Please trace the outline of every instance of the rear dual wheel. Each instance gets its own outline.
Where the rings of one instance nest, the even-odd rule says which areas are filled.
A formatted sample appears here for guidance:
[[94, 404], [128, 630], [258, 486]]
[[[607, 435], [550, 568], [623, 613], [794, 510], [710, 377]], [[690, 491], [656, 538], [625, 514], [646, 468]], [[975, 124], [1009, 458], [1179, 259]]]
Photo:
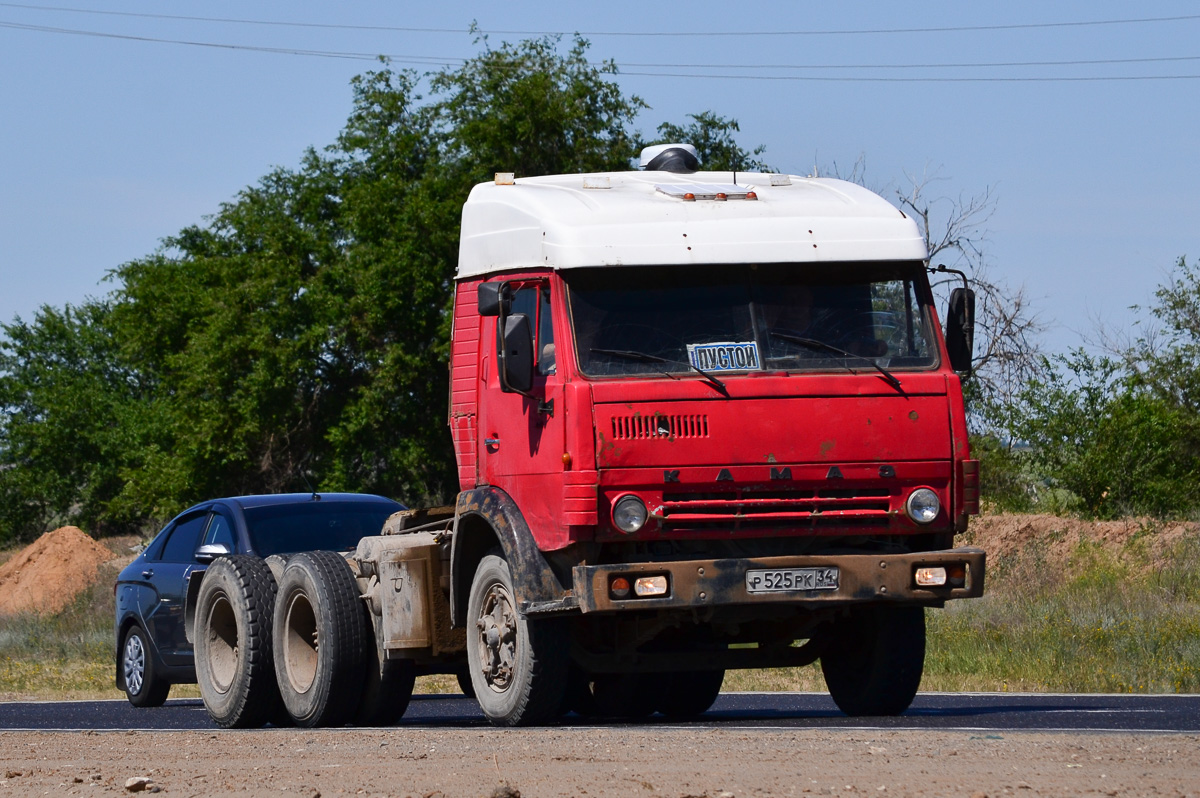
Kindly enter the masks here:
[[309, 727], [342, 725], [350, 720], [358, 706], [363, 688], [362, 680], [367, 639], [362, 608], [353, 575], [346, 561], [335, 552], [316, 551], [297, 554], [290, 558], [281, 576], [274, 614], [273, 639], [276, 656], [275, 669], [280, 694], [288, 714], [298, 726]]
[[339, 726], [349, 722], [356, 725], [383, 726], [394, 724], [406, 711], [415, 683], [415, 669], [411, 660], [381, 660], [351, 568], [341, 555], [326, 550], [297, 554], [290, 558], [281, 574], [273, 626], [276, 675], [283, 704], [290, 719], [301, 727]]
[[197, 681], [206, 709], [214, 722], [225, 728], [259, 727], [279, 715], [279, 695], [276, 685], [271, 629], [276, 597], [276, 582], [264, 560], [248, 555], [218, 557], [208, 568], [197, 597], [195, 656]]

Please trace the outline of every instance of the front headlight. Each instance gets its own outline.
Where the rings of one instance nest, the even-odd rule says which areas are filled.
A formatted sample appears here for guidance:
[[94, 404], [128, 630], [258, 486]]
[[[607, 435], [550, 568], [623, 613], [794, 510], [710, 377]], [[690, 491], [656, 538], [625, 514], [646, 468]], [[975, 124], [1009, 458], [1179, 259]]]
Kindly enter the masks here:
[[906, 512], [912, 520], [919, 524], [929, 524], [936, 519], [940, 511], [940, 501], [936, 493], [928, 488], [919, 488], [911, 493], [906, 502]]
[[633, 495], [626, 495], [619, 499], [613, 507], [613, 523], [621, 531], [627, 534], [635, 533], [643, 527], [648, 517], [647, 508], [641, 499]]

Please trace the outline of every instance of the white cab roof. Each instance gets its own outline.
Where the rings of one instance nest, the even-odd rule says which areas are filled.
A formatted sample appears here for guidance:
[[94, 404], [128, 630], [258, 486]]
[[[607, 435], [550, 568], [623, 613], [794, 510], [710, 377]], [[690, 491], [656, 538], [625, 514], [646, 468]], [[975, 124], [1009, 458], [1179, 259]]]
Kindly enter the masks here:
[[676, 195], [689, 186], [734, 186], [734, 173], [619, 172], [519, 178], [507, 186], [489, 182], [475, 186], [463, 208], [458, 273], [460, 279], [517, 269], [544, 268], [564, 269], [600, 266], [792, 262], [798, 263], [926, 259], [926, 246], [915, 223], [883, 198], [857, 185], [840, 180], [738, 172], [736, 178], [737, 189], [755, 191], [758, 200], [685, 200]]

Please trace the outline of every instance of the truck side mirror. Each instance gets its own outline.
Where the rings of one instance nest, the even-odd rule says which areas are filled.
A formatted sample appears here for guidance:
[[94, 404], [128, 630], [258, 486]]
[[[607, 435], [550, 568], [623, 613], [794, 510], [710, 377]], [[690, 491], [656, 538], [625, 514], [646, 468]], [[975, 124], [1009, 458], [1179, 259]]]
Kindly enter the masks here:
[[972, 367], [975, 309], [975, 292], [968, 288], [956, 288], [951, 292], [947, 308], [945, 328], [945, 337], [951, 366], [957, 373], [970, 374]]
[[501, 334], [499, 361], [499, 377], [502, 391], [526, 394], [532, 389], [534, 366], [532, 332], [528, 315], [521, 313], [506, 316]]
[[501, 290], [505, 285], [505, 283], [480, 283], [477, 290], [478, 313], [482, 316], [499, 316], [501, 308]]

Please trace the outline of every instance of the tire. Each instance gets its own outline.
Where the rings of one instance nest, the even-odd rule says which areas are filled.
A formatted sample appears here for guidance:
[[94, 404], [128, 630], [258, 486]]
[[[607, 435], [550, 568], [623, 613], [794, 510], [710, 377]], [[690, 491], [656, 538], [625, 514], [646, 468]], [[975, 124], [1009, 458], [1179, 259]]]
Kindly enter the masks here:
[[479, 704], [485, 716], [496, 726], [524, 726], [545, 722], [557, 717], [566, 690], [569, 656], [567, 627], [558, 621], [526, 619], [517, 610], [511, 570], [501, 555], [493, 553], [484, 557], [477, 567], [470, 590], [468, 604], [467, 652], [472, 684]]
[[925, 651], [925, 624], [923, 607], [875, 606], [856, 610], [850, 616], [835, 623], [821, 661], [822, 671], [831, 696], [839, 708], [848, 716], [884, 716], [899, 715], [907, 709], [916, 695], [922, 677]]
[[455, 673], [456, 680], [459, 687], [464, 696], [470, 698], [476, 698], [475, 693], [474, 686], [472, 682], [469, 668], [465, 666]]
[[404, 715], [413, 693], [416, 675], [415, 664], [410, 660], [385, 660], [380, 668], [377, 648], [373, 641], [367, 640], [362, 695], [352, 723], [357, 726], [392, 726]]
[[656, 689], [660, 684], [648, 674], [601, 674], [594, 677], [591, 682], [592, 706], [596, 714], [602, 717], [638, 719], [647, 717], [655, 711], [657, 698]]
[[156, 675], [152, 648], [145, 630], [139, 624], [135, 624], [127, 630], [121, 645], [121, 664], [122, 682], [127, 698], [133, 706], [142, 708], [162, 706], [169, 694], [170, 683]]
[[560, 703], [558, 715], [562, 716], [574, 712], [581, 717], [588, 718], [597, 717], [598, 711], [592, 691], [590, 677], [572, 661], [569, 665], [566, 690], [563, 699]]
[[283, 704], [296, 725], [303, 727], [340, 726], [351, 720], [357, 712], [363, 692], [366, 648], [365, 618], [354, 576], [347, 562], [336, 552], [317, 551], [297, 554], [290, 558], [280, 581], [272, 632], [275, 650], [275, 671]]
[[695, 717], [707, 711], [713, 704], [719, 695], [725, 674], [724, 669], [715, 671], [703, 671], [683, 672], [664, 675], [658, 679], [657, 702], [658, 710], [668, 718], [681, 719]]
[[217, 725], [227, 728], [262, 727], [278, 710], [279, 701], [272, 650], [271, 625], [276, 596], [276, 584], [269, 568], [261, 559], [247, 554], [218, 557], [207, 569], [197, 597], [195, 659], [197, 681], [208, 713]]

